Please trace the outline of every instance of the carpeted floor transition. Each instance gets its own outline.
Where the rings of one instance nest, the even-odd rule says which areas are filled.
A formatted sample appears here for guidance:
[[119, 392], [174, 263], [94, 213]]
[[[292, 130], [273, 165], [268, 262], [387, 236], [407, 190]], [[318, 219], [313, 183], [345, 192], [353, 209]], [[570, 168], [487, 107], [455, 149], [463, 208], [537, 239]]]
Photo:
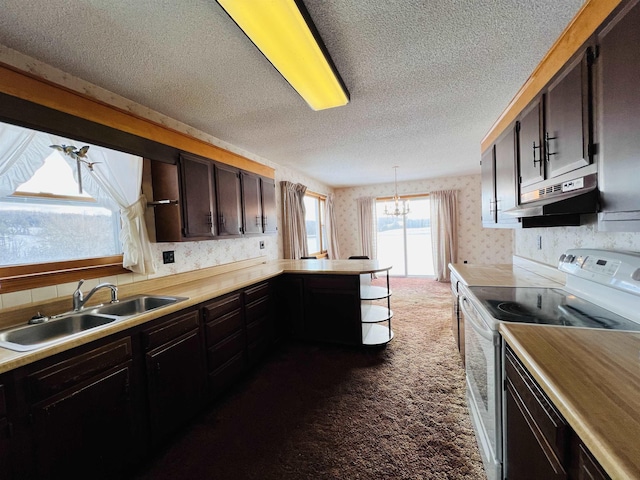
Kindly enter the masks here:
[[139, 473], [137, 479], [285, 480], [290, 479], [481, 479], [485, 477], [464, 398], [464, 371], [451, 334], [450, 284], [415, 278], [391, 278], [394, 340], [384, 348], [360, 349], [322, 345], [288, 345], [279, 350], [184, 430]]

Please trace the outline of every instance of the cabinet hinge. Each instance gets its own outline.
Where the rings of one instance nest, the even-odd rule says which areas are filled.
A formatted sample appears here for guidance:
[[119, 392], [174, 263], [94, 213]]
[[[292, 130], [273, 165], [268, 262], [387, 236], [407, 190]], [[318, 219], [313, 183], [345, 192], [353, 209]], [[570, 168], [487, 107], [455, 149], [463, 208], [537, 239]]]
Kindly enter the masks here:
[[521, 126], [521, 125], [520, 121], [516, 121], [516, 123], [515, 128], [516, 132], [520, 132]]
[[591, 66], [595, 61], [599, 54], [599, 50], [598, 46], [596, 46], [592, 48], [591, 47], [587, 48], [586, 56], [588, 65]]
[[593, 143], [588, 145], [588, 156], [591, 158], [597, 155], [598, 153], [598, 145], [597, 143]]

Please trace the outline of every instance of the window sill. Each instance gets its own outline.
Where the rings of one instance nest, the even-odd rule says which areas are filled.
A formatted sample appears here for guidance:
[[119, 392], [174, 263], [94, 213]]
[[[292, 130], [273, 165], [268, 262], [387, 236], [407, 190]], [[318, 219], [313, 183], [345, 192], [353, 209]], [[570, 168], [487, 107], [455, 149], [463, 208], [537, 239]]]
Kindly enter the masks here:
[[0, 294], [8, 293], [66, 283], [87, 279], [111, 276], [130, 272], [122, 267], [122, 255], [65, 262], [57, 262], [45, 264], [0, 267]]

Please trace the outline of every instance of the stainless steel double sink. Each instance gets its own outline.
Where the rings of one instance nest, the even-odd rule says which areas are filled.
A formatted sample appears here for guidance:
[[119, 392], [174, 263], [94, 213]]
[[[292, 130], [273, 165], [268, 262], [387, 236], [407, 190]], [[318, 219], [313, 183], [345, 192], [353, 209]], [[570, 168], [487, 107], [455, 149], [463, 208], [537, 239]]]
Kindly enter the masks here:
[[186, 297], [182, 297], [147, 295], [138, 295], [123, 299], [118, 302], [91, 307], [79, 311], [67, 313], [52, 317], [47, 322], [11, 328], [0, 332], [0, 347], [22, 352], [32, 350], [60, 342], [79, 335], [90, 330], [139, 315], [175, 303], [186, 300]]

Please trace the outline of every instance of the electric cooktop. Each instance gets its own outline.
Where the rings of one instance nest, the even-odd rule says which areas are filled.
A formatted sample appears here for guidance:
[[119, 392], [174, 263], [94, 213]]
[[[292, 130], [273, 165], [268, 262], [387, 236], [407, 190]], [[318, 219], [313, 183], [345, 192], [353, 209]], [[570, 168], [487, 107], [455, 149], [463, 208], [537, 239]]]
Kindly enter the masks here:
[[532, 323], [538, 324], [619, 330], [640, 331], [640, 324], [627, 319], [595, 304], [559, 288], [517, 287], [468, 287], [477, 299], [496, 320], [511, 322]]

